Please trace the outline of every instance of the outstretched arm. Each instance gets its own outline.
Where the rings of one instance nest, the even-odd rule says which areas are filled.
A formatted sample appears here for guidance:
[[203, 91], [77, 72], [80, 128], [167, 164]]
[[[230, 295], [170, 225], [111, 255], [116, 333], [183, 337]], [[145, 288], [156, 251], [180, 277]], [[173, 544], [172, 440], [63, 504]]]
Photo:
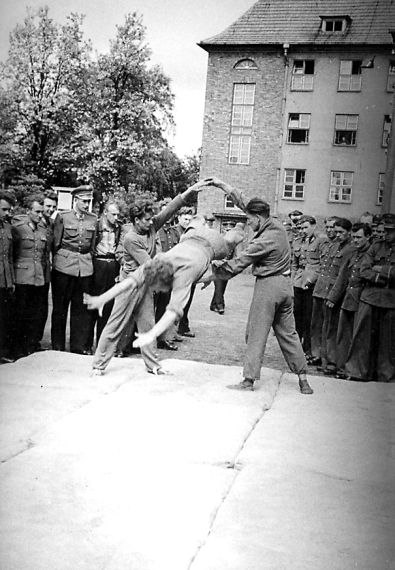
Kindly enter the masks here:
[[238, 206], [241, 210], [245, 211], [248, 200], [245, 199], [242, 193], [235, 188], [219, 179], [215, 177], [211, 177], [203, 180], [203, 184], [204, 183], [209, 186], [214, 186], [220, 189], [227, 195], [232, 199], [236, 206]]
[[136, 333], [137, 339], [133, 343], [133, 347], [141, 347], [145, 346], [154, 342], [156, 338], [160, 336], [164, 332], [174, 323], [178, 316], [174, 311], [170, 310], [166, 310], [161, 318], [154, 326], [151, 330], [145, 333]]
[[93, 310], [97, 309], [101, 317], [102, 315], [104, 305], [122, 293], [128, 290], [132, 292], [137, 286], [136, 282], [133, 277], [129, 277], [115, 285], [110, 289], [99, 296], [92, 296], [84, 292], [84, 302], [89, 310]]

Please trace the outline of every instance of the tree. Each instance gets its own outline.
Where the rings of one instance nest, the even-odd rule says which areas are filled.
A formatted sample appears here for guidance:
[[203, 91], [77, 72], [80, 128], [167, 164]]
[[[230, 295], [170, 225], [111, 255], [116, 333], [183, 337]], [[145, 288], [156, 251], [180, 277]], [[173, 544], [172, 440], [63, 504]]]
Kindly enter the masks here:
[[59, 151], [60, 142], [68, 138], [68, 133], [73, 133], [78, 122], [73, 112], [74, 103], [78, 96], [79, 87], [84, 84], [84, 73], [87, 66], [90, 50], [90, 45], [83, 41], [81, 29], [82, 17], [72, 13], [64, 26], [53, 23], [46, 7], [34, 12], [29, 12], [22, 25], [18, 25], [10, 36], [10, 47], [8, 60], [1, 66], [0, 75], [2, 86], [0, 93], [1, 104], [0, 157], [5, 165], [4, 178], [11, 171], [30, 173], [47, 180], [53, 178], [53, 174], [56, 169], [56, 160], [65, 159]]
[[150, 66], [150, 51], [145, 40], [145, 30], [140, 17], [134, 13], [126, 16], [123, 25], [117, 27], [117, 35], [110, 45], [109, 54], [99, 56], [96, 63], [91, 63], [89, 75], [89, 85], [85, 100], [85, 120], [74, 142], [73, 150], [81, 167], [79, 176], [92, 180], [97, 187], [115, 190], [120, 187], [126, 189], [131, 185], [144, 190], [156, 164], [160, 164], [163, 153], [169, 150], [164, 133], [174, 125], [172, 116], [173, 98], [170, 88], [170, 81], [162, 72], [158, 66]]

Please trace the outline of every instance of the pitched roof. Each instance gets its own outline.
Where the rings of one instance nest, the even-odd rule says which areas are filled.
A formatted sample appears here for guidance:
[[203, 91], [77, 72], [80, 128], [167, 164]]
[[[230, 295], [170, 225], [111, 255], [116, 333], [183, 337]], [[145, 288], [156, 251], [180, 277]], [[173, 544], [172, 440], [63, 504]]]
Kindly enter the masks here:
[[[202, 47], [220, 45], [273, 45], [287, 43], [291, 44], [340, 45], [355, 44], [359, 45], [374, 44], [391, 45], [392, 41], [389, 30], [395, 30], [395, 0], [258, 0], [248, 11], [221, 33], [198, 43]], [[351, 23], [346, 32], [321, 32], [321, 16], [329, 17], [338, 16], [347, 16], [351, 17]]]

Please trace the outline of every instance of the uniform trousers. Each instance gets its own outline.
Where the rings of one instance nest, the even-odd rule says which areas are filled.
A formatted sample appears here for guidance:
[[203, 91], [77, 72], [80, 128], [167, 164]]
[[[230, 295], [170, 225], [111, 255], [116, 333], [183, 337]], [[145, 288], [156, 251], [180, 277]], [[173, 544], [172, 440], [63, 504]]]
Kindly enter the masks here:
[[346, 366], [346, 373], [351, 377], [365, 381], [376, 380], [382, 382], [395, 382], [395, 309], [376, 307], [361, 301], [355, 319], [354, 333]]
[[210, 310], [225, 310], [225, 303], [224, 296], [225, 292], [228, 282], [228, 280], [219, 279], [215, 279], [214, 284], [214, 293], [210, 305]]
[[339, 318], [336, 341], [337, 346], [336, 359], [336, 367], [339, 372], [344, 373], [345, 367], [351, 344], [353, 333], [355, 312], [341, 309]]
[[49, 293], [50, 281], [43, 286], [44, 287], [43, 292], [43, 302], [41, 312], [39, 330], [40, 331], [38, 337], [38, 343], [42, 340], [44, 333], [47, 320], [48, 316], [48, 295]]
[[11, 349], [13, 334], [13, 321], [12, 317], [14, 308], [14, 291], [10, 288], [0, 288], [0, 358], [11, 356]]
[[34, 352], [37, 348], [40, 340], [41, 328], [41, 318], [46, 290], [45, 286], [37, 286], [31, 285], [15, 284], [15, 316], [14, 339], [14, 355], [17, 357], [25, 356]]
[[[93, 258], [93, 265], [94, 271], [92, 280], [91, 295], [98, 296], [110, 289], [115, 285], [116, 279], [119, 274], [119, 263], [114, 259], [101, 259]], [[104, 306], [102, 316], [99, 316], [98, 311], [91, 311], [91, 345], [93, 345], [94, 337], [94, 331], [96, 326], [96, 344], [99, 340], [102, 332], [110, 316], [114, 301], [111, 301]]]
[[305, 289], [298, 287], [294, 287], [294, 306], [295, 326], [301, 340], [303, 349], [306, 355], [311, 353], [311, 325], [313, 301], [312, 292], [313, 294], [313, 288]]
[[92, 278], [91, 276], [83, 277], [70, 275], [54, 270], [52, 271], [52, 287], [53, 305], [51, 335], [52, 346], [53, 350], [65, 351], [67, 317], [69, 305], [70, 307], [70, 352], [80, 353], [91, 350], [90, 339], [90, 331], [91, 315], [83, 301], [83, 293], [90, 293]]
[[324, 314], [324, 318], [322, 338], [322, 360], [326, 363], [326, 367], [336, 369], [337, 353], [337, 335], [340, 311], [340, 305], [335, 305], [334, 307], [330, 308], [325, 305]]
[[321, 358], [322, 333], [324, 316], [325, 304], [325, 299], [318, 297], [313, 297], [312, 307], [311, 324], [311, 353], [314, 358]]
[[293, 290], [290, 277], [281, 275], [256, 279], [247, 325], [246, 336], [247, 347], [243, 372], [244, 378], [255, 380], [260, 379], [260, 373], [267, 340], [271, 327], [272, 327], [286, 361], [291, 371], [297, 374], [306, 373], [307, 369], [306, 359], [296, 330], [293, 309]]
[[178, 328], [178, 333], [182, 335], [182, 334], [186, 332], [190, 332], [189, 321], [188, 317], [190, 306], [191, 306], [196, 287], [196, 284], [193, 284], [191, 290], [190, 296], [188, 301], [184, 308], [183, 314], [179, 321]]
[[[148, 332], [155, 325], [153, 297], [152, 293], [144, 287], [140, 287], [137, 291], [125, 291], [116, 297], [109, 319], [101, 334], [94, 357], [93, 364], [93, 368], [104, 370], [108, 365], [115, 352], [116, 348], [124, 330], [132, 319], [134, 320], [140, 333]], [[153, 344], [141, 348], [141, 353], [147, 369], [151, 371], [160, 366], [154, 351]]]

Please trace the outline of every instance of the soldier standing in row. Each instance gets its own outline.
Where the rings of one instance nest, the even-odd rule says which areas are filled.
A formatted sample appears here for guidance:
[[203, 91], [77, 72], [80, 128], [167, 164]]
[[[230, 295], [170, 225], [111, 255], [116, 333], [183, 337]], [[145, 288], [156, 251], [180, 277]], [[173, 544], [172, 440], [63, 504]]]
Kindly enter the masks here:
[[340, 308], [340, 313], [336, 341], [336, 366], [337, 370], [336, 377], [346, 379], [345, 366], [351, 343], [353, 333], [355, 316], [358, 309], [360, 297], [364, 283], [360, 275], [361, 262], [370, 245], [369, 239], [371, 235], [371, 229], [369, 225], [362, 223], [355, 223], [352, 228], [352, 240], [356, 249], [349, 259], [341, 266], [338, 276], [326, 302], [327, 306], [331, 309], [335, 308], [337, 304]]
[[395, 214], [384, 214], [383, 219], [385, 234], [385, 240], [374, 243], [366, 253], [361, 264], [360, 275], [367, 283], [361, 295], [359, 308], [356, 316], [355, 327], [348, 360], [346, 364], [346, 372], [351, 380], [355, 380], [389, 382], [395, 381], [394, 337], [395, 323]]
[[308, 362], [312, 360], [311, 347], [311, 322], [313, 302], [313, 289], [318, 277], [320, 262], [320, 249], [325, 237], [318, 235], [316, 228], [316, 220], [313, 216], [303, 215], [299, 221], [301, 237], [296, 239], [293, 244], [292, 272], [294, 291], [294, 312], [296, 329], [299, 335]]
[[329, 268], [332, 261], [331, 252], [336, 239], [335, 224], [337, 217], [331, 217], [325, 220], [325, 224], [327, 239], [323, 241], [320, 247], [320, 262], [319, 273], [313, 291], [313, 301], [311, 325], [311, 349], [312, 357], [309, 364], [318, 365], [322, 365], [322, 356], [321, 351], [323, 323], [324, 319], [324, 307], [326, 288]]
[[74, 202], [73, 209], [58, 215], [54, 225], [54, 254], [52, 280], [53, 307], [51, 337], [53, 350], [64, 351], [66, 342], [66, 326], [68, 310], [70, 304], [70, 351], [79, 354], [91, 354], [91, 331], [90, 327], [91, 317], [83, 302], [83, 292], [89, 293], [91, 289], [93, 270], [92, 258], [96, 241], [97, 225], [97, 217], [88, 211], [92, 196], [92, 192], [89, 186], [80, 186], [72, 191]]
[[11, 353], [11, 339], [10, 334], [11, 312], [13, 299], [14, 285], [13, 252], [13, 244], [11, 224], [11, 212], [15, 203], [13, 198], [8, 192], [0, 191], [0, 364], [12, 362]]
[[42, 313], [45, 309], [47, 290], [46, 285], [49, 281], [49, 276], [47, 272], [48, 254], [48, 243], [46, 230], [41, 223], [43, 208], [43, 195], [30, 195], [26, 201], [27, 214], [14, 217], [12, 230], [14, 245], [15, 297], [15, 321], [14, 356], [18, 358], [28, 355], [36, 351], [40, 341]]

